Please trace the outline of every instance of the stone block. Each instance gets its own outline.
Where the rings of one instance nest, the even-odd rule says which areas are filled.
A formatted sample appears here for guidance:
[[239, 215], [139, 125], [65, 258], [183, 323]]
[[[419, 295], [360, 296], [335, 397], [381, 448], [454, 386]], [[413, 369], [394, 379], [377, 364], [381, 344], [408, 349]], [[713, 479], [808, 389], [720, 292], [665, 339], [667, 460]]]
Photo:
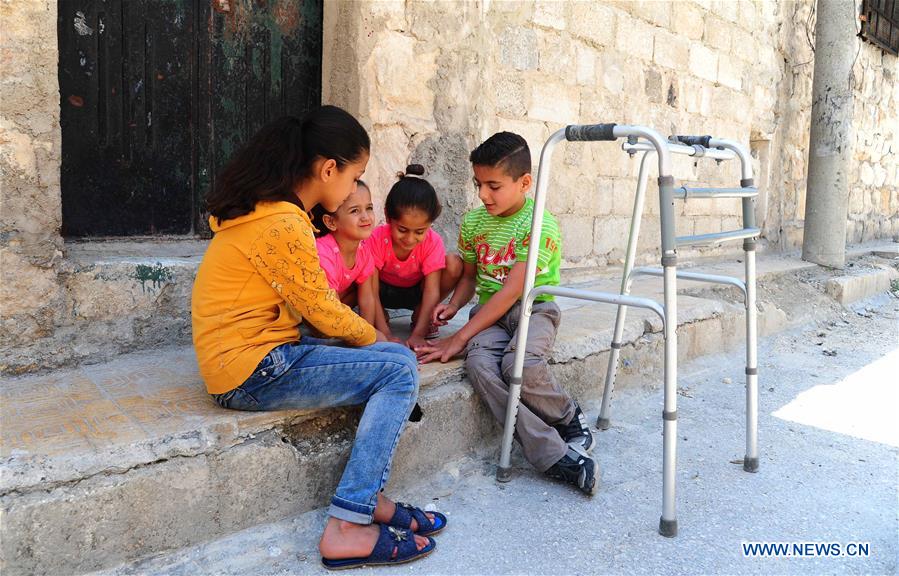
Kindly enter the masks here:
[[628, 18], [619, 19], [617, 11], [598, 2], [570, 2], [570, 20], [569, 31], [587, 43], [602, 47], [610, 47], [615, 45], [616, 37], [616, 30], [621, 27], [630, 29]]
[[654, 27], [639, 20], [628, 20], [626, 25], [619, 24], [616, 30], [615, 43], [615, 47], [618, 52], [646, 60], [651, 60], [653, 55], [654, 35]]
[[593, 252], [597, 255], [605, 255], [610, 259], [615, 258], [619, 259], [624, 257], [627, 245], [627, 241], [630, 225], [630, 217], [613, 216], [608, 218], [596, 218], [594, 224], [594, 245]]
[[661, 74], [658, 70], [651, 68], [647, 68], [645, 71], [644, 81], [645, 93], [646, 97], [650, 102], [659, 103], [664, 102], [663, 85], [663, 79]]
[[690, 73], [700, 78], [713, 82], [717, 82], [718, 62], [718, 53], [700, 44], [694, 44], [690, 46], [689, 59], [689, 69]]
[[731, 45], [731, 32], [734, 26], [721, 18], [713, 14], [706, 14], [704, 24], [703, 35], [702, 40], [705, 45], [720, 50], [729, 50]]
[[[753, 63], [761, 60], [762, 56], [766, 56], [768, 52], [760, 49], [760, 40], [750, 32], [739, 30], [732, 31], [731, 46], [731, 54], [745, 62], [749, 63]], [[773, 59], [767, 59], [766, 65], [770, 66], [774, 64]], [[764, 72], [760, 69], [759, 74]]]
[[[661, 249], [661, 235], [660, 222], [658, 216], [654, 215], [644, 215], [641, 221], [641, 226], [639, 231], [637, 247], [637, 258], [643, 257], [659, 253]], [[655, 200], [654, 204], [658, 204], [657, 199], [647, 199], [651, 201]]]
[[614, 181], [607, 178], [596, 179], [590, 199], [590, 211], [595, 216], [607, 216], [613, 213]]
[[498, 78], [494, 85], [494, 89], [496, 108], [496, 112], [501, 115], [517, 118], [524, 116], [527, 109], [527, 99], [525, 89], [525, 81], [522, 75], [516, 73], [511, 75], [503, 75]]
[[563, 35], [554, 30], [538, 32], [539, 44], [538, 70], [545, 73], [550, 77], [568, 84], [576, 84], [576, 49], [575, 44], [567, 35]]
[[576, 49], [576, 78], [577, 84], [584, 86], [592, 86], [596, 84], [596, 51], [588, 46], [582, 45], [578, 45]]
[[566, 30], [566, 10], [569, 3], [555, 0], [537, 0], [534, 9], [532, 20], [537, 25], [560, 30]]
[[665, 28], [669, 28], [671, 21], [671, 9], [674, 2], [651, 0], [633, 0], [631, 3], [631, 10], [633, 15], [649, 22], [659, 27]]
[[408, 25], [406, 17], [406, 8], [405, 3], [401, 0], [381, 0], [381, 1], [369, 3], [368, 9], [372, 18], [381, 21], [386, 29], [398, 31], [404, 30]]
[[711, 11], [721, 16], [731, 23], [736, 23], [739, 19], [739, 0], [712, 0]]
[[740, 60], [736, 59], [728, 54], [722, 53], [718, 55], [718, 82], [723, 85], [738, 90], [742, 90], [743, 67]]
[[836, 277], [827, 280], [824, 291], [842, 305], [846, 305], [890, 290], [893, 281], [899, 278], [899, 274], [893, 268], [885, 268], [866, 271], [863, 273]]
[[533, 119], [555, 122], [562, 124], [576, 123], [579, 117], [580, 99], [579, 92], [576, 88], [563, 85], [548, 83], [535, 83], [532, 88], [532, 94], [528, 116]]
[[682, 70], [687, 67], [689, 59], [689, 41], [685, 38], [663, 30], [656, 30], [654, 38], [653, 61], [661, 66], [674, 69]]
[[687, 1], [672, 2], [672, 25], [671, 29], [675, 34], [684, 36], [692, 40], [698, 40], [702, 38], [704, 27], [704, 12], [701, 7]]
[[434, 93], [428, 82], [436, 75], [438, 50], [422, 52], [416, 38], [398, 32], [387, 31], [380, 34], [369, 60], [377, 87], [375, 91], [377, 98], [372, 104], [372, 119], [373, 123], [394, 124], [401, 120], [418, 127], [433, 125]]
[[759, 26], [760, 14], [759, 8], [756, 3], [750, 0], [740, 0], [739, 3], [738, 10], [739, 16], [738, 23], [744, 28], [751, 31], [758, 30]]
[[[558, 219], [562, 237], [563, 255], [566, 260], [578, 260], [590, 254], [593, 250], [593, 232], [594, 218], [590, 216], [560, 215]], [[583, 194], [583, 190], [579, 190]]]
[[618, 95], [622, 94], [625, 88], [626, 77], [631, 71], [627, 70], [626, 63], [626, 57], [616, 52], [607, 52], [600, 55], [601, 66], [598, 76], [601, 84], [611, 95]]
[[498, 42], [500, 63], [518, 70], [535, 70], [538, 65], [538, 39], [537, 32], [531, 29], [519, 26], [509, 26], [500, 34]]

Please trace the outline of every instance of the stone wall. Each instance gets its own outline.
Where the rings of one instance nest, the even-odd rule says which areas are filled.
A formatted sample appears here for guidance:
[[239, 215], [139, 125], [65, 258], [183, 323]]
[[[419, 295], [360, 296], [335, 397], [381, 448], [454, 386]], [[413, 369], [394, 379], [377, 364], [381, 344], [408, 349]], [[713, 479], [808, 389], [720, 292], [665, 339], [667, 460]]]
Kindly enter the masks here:
[[[611, 1], [460, 0], [432, 2], [413, 0], [343, 0], [325, 3], [324, 101], [349, 108], [371, 129], [374, 151], [367, 176], [379, 206], [396, 175], [410, 160], [423, 163], [444, 200], [445, 211], [436, 227], [453, 246], [461, 215], [478, 204], [466, 156], [475, 145], [499, 129], [519, 132], [530, 142], [535, 162], [548, 134], [571, 122], [644, 123], [664, 133], [707, 133], [751, 143], [760, 193], [757, 210], [768, 248], [796, 248], [802, 239], [814, 31], [813, 1], [778, 2], [741, 0]], [[60, 145], [56, 1], [0, 2], [0, 68], [0, 373], [15, 373], [104, 358], [128, 350], [189, 341], [189, 293], [201, 242], [126, 242], [74, 244], [60, 238]], [[614, 144], [562, 144], [555, 157], [549, 206], [562, 223], [566, 267], [617, 264], [623, 255], [638, 165]], [[849, 242], [899, 234], [896, 58], [861, 44], [852, 80], [856, 97], [856, 170], [851, 178]], [[690, 201], [680, 206], [678, 234], [703, 233], [739, 226], [739, 201]], [[738, 167], [676, 158], [675, 177], [682, 182], [732, 186], [740, 176]], [[643, 261], [656, 260], [658, 247], [658, 209], [651, 184], [639, 252]]]
[[[802, 239], [814, 32], [813, 2], [694, 1], [532, 1], [439, 2], [359, 0], [332, 4], [326, 15], [325, 100], [347, 107], [360, 116], [372, 132], [374, 153], [368, 174], [378, 202], [386, 195], [395, 175], [409, 160], [424, 163], [450, 210], [436, 226], [452, 244], [461, 210], [478, 204], [471, 182], [466, 153], [487, 135], [502, 129], [520, 132], [530, 142], [536, 163], [541, 145], [552, 132], [570, 122], [612, 122], [650, 125], [665, 133], [709, 133], [751, 144], [761, 193], [756, 210], [768, 245], [782, 249], [798, 247]], [[639, 164], [611, 144], [563, 144], [555, 156], [549, 207], [561, 220], [567, 266], [604, 265], [622, 260]], [[895, 192], [895, 171], [883, 178], [896, 151], [894, 131], [882, 125], [895, 116], [895, 59], [865, 44], [856, 67], [864, 81], [856, 88], [867, 112], [859, 111], [859, 154], [876, 159], [861, 164], [857, 199], [867, 185], [868, 204], [851, 209], [852, 240], [886, 237], [899, 230]], [[680, 206], [678, 234], [705, 233], [740, 227], [739, 201], [690, 201]], [[675, 177], [682, 182], [733, 186], [739, 178], [738, 166], [676, 158]], [[658, 248], [658, 201], [650, 195], [647, 202], [639, 253], [644, 260], [656, 259]]]
[[[61, 205], [59, 173], [61, 144], [59, 123], [60, 107], [57, 74], [56, 2], [52, 0], [31, 0], [26, 2], [0, 2], [0, 19], [3, 23], [3, 32], [0, 36], [0, 108], [0, 190], [3, 194], [0, 209], [0, 343], [4, 358], [13, 346], [20, 346], [49, 335], [61, 324], [66, 295], [58, 280], [57, 269], [62, 258], [63, 243], [59, 233], [61, 221]], [[0, 369], [6, 363], [0, 358]]]
[[899, 84], [897, 58], [870, 44], [861, 44], [851, 80], [854, 96], [854, 152], [849, 181], [849, 219], [847, 231], [847, 242], [856, 243], [892, 236], [899, 236], [899, 148]]

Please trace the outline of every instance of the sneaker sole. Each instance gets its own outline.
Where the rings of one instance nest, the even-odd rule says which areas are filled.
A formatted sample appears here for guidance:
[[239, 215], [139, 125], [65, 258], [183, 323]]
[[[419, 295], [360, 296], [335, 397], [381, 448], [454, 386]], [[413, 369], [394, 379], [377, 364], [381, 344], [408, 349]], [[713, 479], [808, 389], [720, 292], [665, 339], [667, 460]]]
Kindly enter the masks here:
[[591, 497], [595, 495], [599, 487], [599, 482], [594, 471], [593, 482], [587, 487], [587, 474], [586, 470], [582, 470], [578, 479], [578, 483], [573, 486], [583, 493]]

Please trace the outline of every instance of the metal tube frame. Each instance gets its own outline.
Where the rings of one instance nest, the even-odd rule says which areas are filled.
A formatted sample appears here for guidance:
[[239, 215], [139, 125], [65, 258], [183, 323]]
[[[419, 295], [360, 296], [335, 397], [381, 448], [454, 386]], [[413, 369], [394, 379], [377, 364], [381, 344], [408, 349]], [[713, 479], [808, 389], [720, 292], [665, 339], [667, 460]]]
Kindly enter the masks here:
[[[746, 238], [743, 243], [746, 284], [746, 340], [747, 344], [745, 373], [746, 377], [746, 453], [744, 457], [743, 469], [748, 472], [757, 472], [759, 464], [758, 437], [758, 390], [757, 339], [756, 272], [756, 238]], [[750, 187], [754, 185], [752, 164], [749, 151], [740, 143], [725, 139], [712, 138], [709, 142], [710, 146], [734, 151], [741, 160], [741, 187]], [[742, 198], [742, 205], [744, 228], [755, 228], [755, 198]]]
[[[613, 140], [626, 136], [630, 140], [621, 147], [629, 153], [643, 152], [620, 292], [616, 294], [552, 286], [534, 287], [538, 250], [531, 250], [528, 254], [512, 379], [507, 403], [497, 480], [511, 480], [510, 455], [520, 397], [528, 328], [534, 299], [543, 293], [619, 305], [598, 426], [603, 429], [609, 428], [608, 411], [616, 374], [627, 307], [634, 306], [652, 310], [662, 319], [664, 340], [663, 479], [663, 499], [659, 530], [663, 536], [674, 537], [677, 533], [675, 489], [677, 423], [676, 390], [677, 368], [677, 314], [676, 281], [682, 279], [731, 285], [741, 289], [746, 307], [746, 422], [747, 430], [744, 469], [754, 473], [758, 466], [757, 421], [757, 338], [755, 235], [744, 237], [745, 265], [745, 281], [730, 277], [677, 270], [673, 204], [675, 195], [671, 173], [670, 153], [724, 160], [740, 157], [742, 172], [740, 189], [718, 190], [719, 194], [735, 193], [742, 199], [744, 232], [755, 231], [753, 182], [751, 160], [747, 150], [737, 142], [708, 137], [708, 147], [666, 141], [655, 131], [645, 127], [620, 125], [598, 125], [586, 127], [567, 127], [554, 133], [543, 147], [537, 178], [531, 238], [540, 238], [549, 176], [549, 161], [556, 145], [568, 136], [567, 129], [574, 128], [570, 140]], [[662, 248], [661, 268], [633, 268], [648, 177], [648, 160], [651, 153], [658, 153], [661, 238]], [[632, 279], [641, 275], [663, 277], [664, 295], [662, 306], [652, 299], [629, 296]], [[683, 198], [688, 195], [687, 189], [681, 188]]]
[[[754, 225], [754, 193], [741, 196], [743, 204], [744, 233], [723, 233], [694, 237], [687, 244], [713, 244], [727, 239], [722, 236], [736, 236], [729, 239], [744, 239], [745, 263], [745, 279], [694, 272], [676, 272], [676, 278], [704, 282], [731, 285], [741, 289], [746, 309], [746, 452], [743, 465], [745, 471], [756, 472], [758, 467], [757, 418], [758, 411], [757, 372], [757, 334], [755, 238], [760, 232]], [[636, 243], [636, 236], [639, 232], [646, 178], [645, 155], [641, 163], [633, 217], [629, 237], [621, 288], [621, 294], [629, 294], [633, 279], [641, 275], [665, 277], [664, 269], [654, 268], [633, 268], [634, 251], [629, 248]], [[619, 306], [611, 349], [600, 413], [596, 426], [605, 431], [610, 426], [609, 409], [618, 366], [626, 311], [626, 306]], [[700, 154], [716, 159], [740, 158], [742, 177], [740, 190], [753, 190], [752, 165], [748, 151], [740, 144], [732, 141], [711, 138], [708, 145], [720, 153], [729, 152], [728, 158], [717, 158], [711, 154]], [[694, 156], [701, 147], [672, 143], [668, 144], [672, 152]], [[650, 153], [645, 143], [623, 143], [622, 149], [631, 153], [642, 150]]]
[[[674, 225], [673, 188], [669, 143], [656, 131], [646, 127], [623, 125], [607, 125], [611, 130], [609, 139], [606, 132], [594, 132], [601, 135], [596, 140], [612, 140], [623, 137], [645, 138], [654, 148], [657, 155], [659, 174], [660, 217], [664, 287], [664, 302], [661, 309], [664, 331], [664, 398], [663, 421], [663, 500], [659, 531], [663, 536], [672, 537], [677, 533], [675, 502], [676, 442], [676, 409], [677, 353], [676, 246]], [[526, 342], [533, 300], [539, 293], [550, 293], [597, 301], [650, 308], [659, 313], [657, 307], [648, 306], [649, 299], [636, 299], [620, 294], [582, 291], [557, 287], [541, 287], [534, 290], [538, 250], [529, 250], [526, 265], [525, 279], [512, 376], [507, 403], [497, 480], [508, 481], [511, 477], [511, 449], [520, 398]], [[540, 157], [535, 194], [535, 202], [530, 237], [540, 239], [549, 175], [550, 159], [555, 146], [566, 137], [567, 127], [552, 134], [544, 146]]]

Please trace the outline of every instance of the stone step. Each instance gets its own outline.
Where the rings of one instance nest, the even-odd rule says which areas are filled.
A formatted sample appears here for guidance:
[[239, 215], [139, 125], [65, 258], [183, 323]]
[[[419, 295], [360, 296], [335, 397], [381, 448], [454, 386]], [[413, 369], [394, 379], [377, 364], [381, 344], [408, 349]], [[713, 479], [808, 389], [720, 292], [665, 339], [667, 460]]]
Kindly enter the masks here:
[[14, 375], [72, 366], [84, 362], [105, 362], [123, 353], [179, 344], [189, 344], [191, 340], [190, 309], [191, 289], [206, 243], [198, 240], [135, 242], [113, 241], [72, 242], [66, 244], [65, 257], [59, 265], [58, 283], [63, 286], [65, 295], [55, 311], [54, 328], [15, 342], [13, 346], [0, 346], [0, 374]]
[[[64, 261], [60, 266], [60, 281], [66, 288], [66, 300], [60, 303], [57, 325], [52, 332], [17, 341], [14, 346], [0, 346], [0, 374], [11, 375], [25, 374], [88, 363], [107, 362], [120, 354], [180, 344], [190, 345], [190, 300], [192, 285], [206, 245], [204, 240], [172, 239], [135, 242], [131, 241], [108, 241], [70, 242], [66, 244]], [[882, 242], [849, 248], [849, 256], [856, 257], [876, 251], [888, 255], [895, 245]], [[563, 270], [563, 282], [575, 282], [597, 276], [598, 271], [593, 268]], [[760, 253], [759, 262], [783, 260], [783, 256]], [[621, 271], [604, 268], [601, 275], [613, 277]]]
[[[270, 522], [320, 507], [333, 491], [350, 447], [359, 409], [246, 413], [222, 410], [205, 394], [190, 347], [174, 347], [127, 355], [106, 363], [5, 380], [0, 388], [3, 440], [0, 455], [1, 570], [4, 574], [35, 573], [81, 573], [192, 544], [265, 522]], [[472, 451], [493, 453], [500, 432], [466, 382], [460, 361], [422, 367], [422, 422], [409, 425], [398, 449], [392, 482], [397, 487], [417, 481], [445, 462]], [[576, 398], [595, 400], [601, 394], [614, 320], [614, 307], [559, 299], [565, 313], [553, 357], [555, 373]], [[733, 348], [743, 341], [743, 308], [727, 290], [710, 290], [682, 281], [678, 316], [680, 361]], [[760, 263], [759, 334], [771, 333], [837, 306], [813, 283], [795, 281], [817, 268], [795, 260], [772, 258]], [[661, 323], [646, 312], [633, 310], [626, 326], [618, 388], [661, 386]], [[635, 285], [634, 294], [660, 297], [661, 285], [648, 278]], [[586, 279], [582, 286], [615, 291], [617, 278]], [[703, 269], [716, 274], [739, 273], [743, 264], [733, 262]]]
[[899, 273], [893, 268], [885, 266], [877, 270], [864, 270], [859, 273], [837, 276], [826, 281], [825, 291], [841, 304], [847, 305], [892, 289], [899, 278]]
[[[417, 485], [395, 490], [388, 485], [387, 494], [424, 506], [434, 506], [449, 517], [449, 528], [438, 535], [436, 553], [406, 569], [415, 574], [688, 574], [765, 574], [782, 572], [785, 558], [740, 558], [741, 543], [751, 540], [856, 542], [861, 534], [870, 545], [870, 557], [819, 557], [791, 563], [790, 574], [895, 574], [899, 547], [896, 537], [896, 450], [899, 444], [891, 411], [899, 398], [891, 377], [899, 358], [894, 342], [899, 301], [883, 296], [864, 304], [870, 315], [840, 314], [760, 339], [760, 366], [765, 376], [759, 421], [761, 466], [758, 474], [747, 474], [740, 465], [745, 446], [742, 412], [742, 350], [699, 358], [679, 365], [677, 491], [678, 538], [671, 540], [657, 534], [662, 470], [659, 411], [663, 392], [629, 390], [615, 398], [612, 429], [595, 433], [602, 480], [599, 493], [591, 499], [560, 483], [548, 481], [513, 452], [511, 483], [495, 482], [495, 456], [460, 458], [434, 470]], [[324, 575], [330, 572], [320, 565], [317, 543], [327, 516], [323, 508], [273, 523], [260, 525], [191, 547], [142, 559], [91, 576]], [[397, 566], [366, 569], [365, 576], [396, 576]], [[825, 356], [818, 345], [821, 332], [838, 356]], [[581, 404], [590, 420], [598, 415], [599, 401]], [[860, 331], [870, 336], [863, 347], [857, 344]], [[808, 513], [828, 506], [828, 513]]]

